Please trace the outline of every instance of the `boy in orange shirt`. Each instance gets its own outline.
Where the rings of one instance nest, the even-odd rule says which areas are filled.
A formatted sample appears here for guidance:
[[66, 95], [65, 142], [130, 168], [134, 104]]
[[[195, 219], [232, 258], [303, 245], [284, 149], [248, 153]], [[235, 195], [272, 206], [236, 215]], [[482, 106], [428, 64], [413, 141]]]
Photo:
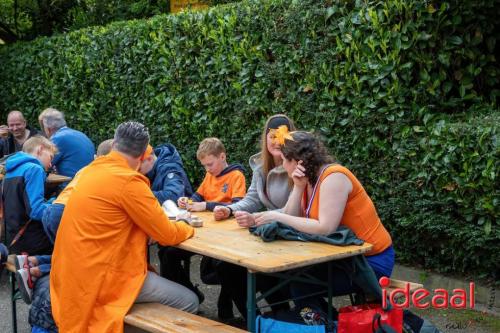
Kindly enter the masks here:
[[206, 138], [201, 142], [197, 151], [197, 158], [204, 167], [207, 172], [203, 181], [196, 192], [191, 196], [192, 204], [187, 197], [183, 197], [179, 198], [178, 203], [179, 207], [186, 208], [191, 211], [203, 211], [208, 210], [213, 211], [214, 207], [218, 205], [227, 205], [241, 200], [246, 195], [246, 189], [244, 171], [243, 167], [239, 164], [228, 165], [226, 158], [226, 151], [222, 142], [217, 138]]
[[[225, 206], [239, 201], [245, 196], [246, 190], [245, 177], [243, 173], [244, 169], [240, 164], [234, 164], [228, 165], [225, 148], [222, 142], [217, 138], [206, 138], [200, 144], [197, 151], [197, 158], [204, 167], [207, 172], [203, 181], [196, 192], [190, 198], [184, 197], [179, 198], [178, 203], [179, 207], [187, 209], [195, 212], [208, 210], [213, 211], [214, 207], [222, 205]], [[188, 260], [194, 253], [176, 248], [160, 248], [159, 254], [161, 266], [161, 276], [173, 281], [181, 284], [194, 291], [198, 296], [201, 304], [205, 296], [191, 282], [189, 277], [182, 268], [181, 263], [182, 260]], [[225, 290], [221, 289], [218, 301], [218, 315], [220, 319], [228, 319], [233, 317], [232, 310], [232, 300]], [[204, 260], [209, 260], [209, 258], [204, 258]]]

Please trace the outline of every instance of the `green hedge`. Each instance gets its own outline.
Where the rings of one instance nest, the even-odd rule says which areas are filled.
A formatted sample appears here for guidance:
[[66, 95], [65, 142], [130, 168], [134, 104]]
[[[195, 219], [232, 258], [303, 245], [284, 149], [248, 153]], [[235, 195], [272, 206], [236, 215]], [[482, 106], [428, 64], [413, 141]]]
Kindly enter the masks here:
[[62, 36], [0, 48], [1, 70], [0, 110], [21, 109], [34, 119], [43, 108], [50, 105], [65, 111], [72, 126], [88, 133], [96, 142], [109, 137], [117, 123], [134, 118], [149, 125], [154, 143], [169, 141], [177, 145], [196, 184], [204, 172], [195, 159], [196, 144], [206, 136], [220, 136], [226, 144], [231, 160], [245, 162], [250, 154], [256, 151], [261, 128], [266, 118], [273, 113], [287, 113], [304, 129], [315, 129], [325, 137], [333, 153], [357, 174], [373, 197], [383, 219], [393, 235], [399, 261], [447, 272], [463, 272], [488, 275], [495, 271], [499, 259], [498, 196], [498, 91], [500, 70], [496, 59], [499, 9], [489, 1], [452, 0], [434, 5], [419, 0], [357, 1], [309, 0], [274, 0], [270, 1], [245, 1], [200, 12], [158, 17], [145, 21], [124, 22], [78, 31]]

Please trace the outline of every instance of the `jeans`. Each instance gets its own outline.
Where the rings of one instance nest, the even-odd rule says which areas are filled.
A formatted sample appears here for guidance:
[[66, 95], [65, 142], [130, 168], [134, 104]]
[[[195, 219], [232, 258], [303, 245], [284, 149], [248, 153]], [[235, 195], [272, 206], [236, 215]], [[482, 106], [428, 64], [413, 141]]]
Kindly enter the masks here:
[[42, 276], [49, 274], [51, 269], [51, 255], [38, 255], [34, 257], [37, 259], [38, 263], [38, 267], [40, 271], [42, 273], [41, 277]]
[[51, 204], [44, 212], [42, 218], [42, 222], [44, 230], [51, 243], [54, 244], [57, 231], [61, 220], [65, 205], [59, 204]]
[[135, 303], [160, 303], [178, 309], [192, 313], [196, 313], [199, 307], [199, 303], [197, 295], [187, 288], [181, 285], [166, 279], [152, 272], [148, 272], [147, 276]]

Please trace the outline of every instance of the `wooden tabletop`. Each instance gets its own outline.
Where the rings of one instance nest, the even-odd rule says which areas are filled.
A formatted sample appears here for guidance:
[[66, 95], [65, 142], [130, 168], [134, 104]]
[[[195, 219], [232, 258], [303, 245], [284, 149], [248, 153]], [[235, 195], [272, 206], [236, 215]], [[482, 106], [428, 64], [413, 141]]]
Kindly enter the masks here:
[[366, 243], [360, 246], [337, 246], [316, 242], [306, 242], [282, 240], [270, 242], [264, 242], [260, 237], [250, 234], [248, 229], [239, 227], [234, 218], [222, 221], [215, 221], [212, 212], [192, 213], [203, 219], [203, 227], [195, 228], [195, 236], [176, 246], [180, 248], [242, 266], [254, 271], [268, 273], [277, 272], [348, 257], [367, 252], [372, 248], [371, 244]]
[[46, 181], [46, 183], [49, 184], [59, 184], [71, 181], [72, 178], [70, 177], [65, 176], [51, 173], [47, 176]]

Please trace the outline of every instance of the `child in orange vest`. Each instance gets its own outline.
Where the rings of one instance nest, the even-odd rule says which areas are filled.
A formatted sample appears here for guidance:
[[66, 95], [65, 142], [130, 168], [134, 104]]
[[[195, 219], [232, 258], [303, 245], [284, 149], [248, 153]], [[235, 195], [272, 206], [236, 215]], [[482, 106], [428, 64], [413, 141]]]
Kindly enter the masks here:
[[[203, 181], [197, 190], [190, 198], [184, 197], [179, 198], [178, 203], [179, 207], [195, 212], [208, 210], [212, 211], [217, 206], [225, 206], [239, 201], [246, 195], [246, 188], [244, 170], [240, 164], [228, 164], [225, 147], [219, 138], [206, 138], [200, 144], [197, 151], [197, 158], [207, 171]], [[198, 295], [201, 304], [205, 296], [194, 286], [181, 266], [181, 260], [187, 260], [194, 254], [190, 252], [175, 248], [162, 248], [159, 253], [161, 265], [161, 275], [168, 279], [179, 283], [193, 290]], [[218, 314], [220, 319], [228, 319], [233, 317], [232, 310], [232, 301], [226, 291], [222, 289], [218, 300]], [[210, 258], [204, 258], [204, 262]]]

